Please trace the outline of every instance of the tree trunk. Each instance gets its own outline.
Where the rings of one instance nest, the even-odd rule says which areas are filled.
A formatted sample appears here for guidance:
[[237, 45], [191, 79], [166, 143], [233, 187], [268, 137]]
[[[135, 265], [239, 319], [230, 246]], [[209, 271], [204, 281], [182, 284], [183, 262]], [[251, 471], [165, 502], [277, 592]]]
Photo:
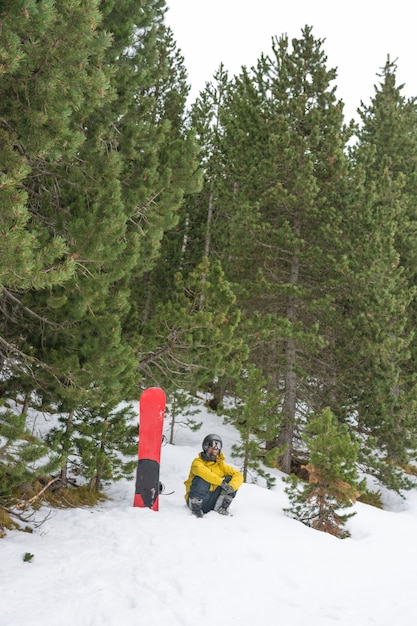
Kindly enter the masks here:
[[70, 447], [71, 436], [73, 425], [74, 411], [70, 411], [67, 420], [65, 428], [65, 434], [63, 439], [63, 443], [62, 456], [65, 461], [60, 471], [60, 479], [64, 487], [68, 481], [68, 455]]
[[[295, 425], [296, 409], [297, 387], [296, 360], [297, 358], [296, 341], [293, 337], [286, 342], [286, 371], [284, 375], [285, 385], [282, 413], [283, 418], [281, 430], [277, 439], [278, 446], [284, 450], [279, 460], [279, 465], [282, 471], [289, 474], [291, 470], [293, 451], [293, 442]], [[297, 256], [293, 255], [291, 260], [290, 279], [290, 284], [295, 286], [298, 282], [299, 270], [299, 261]], [[297, 318], [296, 307], [296, 298], [291, 296], [289, 300], [287, 311], [287, 318], [294, 327]]]

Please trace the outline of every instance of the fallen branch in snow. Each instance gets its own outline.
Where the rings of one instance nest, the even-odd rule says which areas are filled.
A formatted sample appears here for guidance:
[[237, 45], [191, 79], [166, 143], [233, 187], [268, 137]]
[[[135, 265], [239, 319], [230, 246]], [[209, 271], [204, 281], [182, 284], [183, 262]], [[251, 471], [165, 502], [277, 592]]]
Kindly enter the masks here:
[[53, 478], [34, 496], [28, 500], [26, 501], [21, 502], [20, 504], [16, 505], [16, 508], [21, 509], [25, 508], [27, 505], [31, 505], [32, 504], [54, 483], [61, 478], [58, 476], [54, 478]]

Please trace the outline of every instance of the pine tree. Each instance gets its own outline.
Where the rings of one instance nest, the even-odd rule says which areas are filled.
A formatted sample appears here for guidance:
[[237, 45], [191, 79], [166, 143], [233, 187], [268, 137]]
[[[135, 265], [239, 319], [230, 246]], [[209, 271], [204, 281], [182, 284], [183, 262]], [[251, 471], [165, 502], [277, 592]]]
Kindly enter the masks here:
[[332, 338], [333, 298], [340, 277], [337, 272], [338, 237], [342, 212], [347, 162], [344, 150], [350, 132], [343, 127], [343, 105], [337, 101], [331, 84], [336, 76], [335, 70], [328, 70], [321, 40], [314, 40], [311, 29], [306, 26], [300, 39], [292, 41], [292, 50], [287, 36], [274, 41], [271, 57], [262, 56], [255, 68], [249, 72], [245, 67], [230, 87], [222, 112], [221, 150], [226, 168], [217, 196], [228, 188], [230, 201], [212, 240], [228, 241], [227, 246], [218, 250], [227, 277], [236, 287], [238, 306], [242, 308], [244, 324], [252, 330], [251, 360], [270, 378], [282, 397], [280, 427], [270, 446], [281, 450], [279, 456], [280, 468], [289, 473], [295, 453], [296, 435], [305, 406], [313, 409], [322, 405], [333, 365], [322, 357]]
[[308, 483], [302, 483], [298, 477], [293, 474], [283, 480], [288, 484], [285, 490], [289, 497], [291, 505], [287, 512], [306, 525], [341, 538], [349, 536], [348, 532], [344, 530], [345, 523], [356, 513], [343, 513], [344, 510], [350, 508], [359, 494], [358, 478], [356, 464], [359, 445], [351, 438], [345, 425], [340, 426], [330, 409], [326, 407], [320, 415], [312, 418], [302, 436], [309, 453], [309, 462], [304, 468], [308, 474]]
[[232, 455], [243, 460], [242, 471], [245, 482], [248, 482], [248, 474], [252, 475], [252, 482], [256, 482], [258, 475], [265, 479], [268, 487], [274, 486], [275, 480], [263, 467], [266, 457], [266, 444], [274, 435], [277, 429], [277, 406], [279, 402], [272, 394], [268, 394], [268, 382], [262, 374], [253, 364], [249, 363], [238, 379], [235, 388], [236, 400], [234, 408], [227, 408], [225, 411], [231, 422], [240, 433], [241, 443], [232, 445]]
[[346, 281], [346, 293], [340, 304], [344, 312], [338, 343], [338, 360], [344, 373], [340, 378], [347, 402], [344, 409], [357, 416], [353, 422], [363, 437], [361, 460], [382, 482], [395, 489], [406, 485], [398, 466], [405, 463], [416, 446], [414, 420], [416, 396], [415, 377], [411, 351], [415, 286], [412, 276], [415, 254], [413, 240], [415, 225], [410, 218], [413, 214], [415, 177], [415, 138], [410, 131], [414, 126], [416, 107], [401, 97], [401, 89], [395, 86], [395, 68], [388, 62], [384, 70], [383, 80], [368, 108], [363, 107], [361, 113], [363, 124], [358, 136], [359, 140], [351, 153], [354, 169], [345, 224], [346, 238], [350, 242], [343, 271]]
[[[20, 73], [10, 71], [5, 80], [5, 112], [31, 170], [25, 169], [18, 180], [27, 193], [16, 198], [25, 201], [32, 237], [34, 232], [45, 249], [48, 244], [47, 268], [52, 278], [54, 256], [65, 254], [71, 271], [58, 281], [38, 282], [37, 289], [4, 292], [5, 329], [17, 359], [1, 363], [7, 375], [3, 386], [8, 394], [24, 390], [33, 402], [45, 403], [65, 416], [59, 437], [52, 437], [62, 459], [62, 475], [67, 475], [69, 459], [78, 446], [87, 448], [89, 434], [83, 428], [82, 413], [110, 421], [115, 405], [138, 390], [138, 332], [131, 333], [129, 324], [133, 317], [132, 297], [143, 300], [143, 295], [134, 291], [139, 277], [154, 264], [164, 230], [174, 224], [184, 189], [192, 186], [194, 142], [181, 125], [181, 106], [185, 103], [186, 89], [177, 89], [171, 70], [175, 64], [181, 74], [181, 57], [176, 56], [171, 34], [163, 27], [164, 1], [114, 3], [80, 2], [31, 3], [26, 16], [10, 9], [8, 24], [20, 55]], [[113, 450], [125, 445], [114, 430]], [[26, 103], [23, 116], [18, 112], [22, 102]]]
[[195, 417], [199, 412], [200, 410], [194, 406], [195, 398], [188, 393], [178, 390], [170, 394], [170, 401], [169, 406], [166, 411], [166, 422], [169, 423], [169, 433], [168, 443], [172, 445], [175, 443], [175, 434], [178, 429], [184, 428], [188, 428], [195, 432], [201, 428], [202, 422], [196, 421]]
[[[9, 409], [2, 407], [0, 423], [0, 510], [12, 508], [21, 498], [20, 490], [24, 483], [30, 483], [35, 476], [49, 473], [59, 466], [59, 458], [52, 454], [46, 444], [32, 434], [26, 427], [26, 415], [22, 413], [18, 414]], [[0, 537], [2, 531], [1, 514], [0, 516]]]
[[[99, 409], [82, 408], [78, 411], [66, 416], [60, 416], [61, 425], [51, 430], [48, 434], [47, 441], [50, 447], [56, 450], [59, 457], [61, 469], [66, 467], [69, 459], [71, 474], [75, 477], [79, 476], [86, 481], [91, 489], [99, 491], [107, 481], [120, 479], [131, 475], [136, 465], [136, 460], [131, 458], [136, 454], [137, 446], [137, 423], [136, 414], [129, 405], [115, 408], [111, 405], [108, 407], [104, 406]], [[66, 483], [68, 475], [61, 472], [62, 483]]]

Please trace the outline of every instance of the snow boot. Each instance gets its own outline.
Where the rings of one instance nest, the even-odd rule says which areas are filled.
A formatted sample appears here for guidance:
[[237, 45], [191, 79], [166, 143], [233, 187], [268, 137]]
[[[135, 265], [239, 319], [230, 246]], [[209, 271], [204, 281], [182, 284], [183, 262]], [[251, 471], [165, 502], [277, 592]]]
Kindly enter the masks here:
[[189, 498], [188, 504], [190, 509], [191, 509], [192, 514], [196, 516], [197, 518], [201, 518], [203, 517], [203, 513], [202, 509], [203, 501], [201, 498]]

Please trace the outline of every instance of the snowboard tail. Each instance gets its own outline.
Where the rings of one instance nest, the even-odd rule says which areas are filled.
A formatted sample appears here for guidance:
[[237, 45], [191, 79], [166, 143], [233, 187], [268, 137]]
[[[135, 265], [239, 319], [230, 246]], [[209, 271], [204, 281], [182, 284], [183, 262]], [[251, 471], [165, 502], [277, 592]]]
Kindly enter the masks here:
[[158, 512], [159, 504], [159, 475], [163, 425], [166, 402], [165, 394], [161, 388], [147, 388], [141, 395], [139, 405], [139, 429], [138, 460], [134, 501], [134, 507], [147, 507]]
[[135, 496], [134, 506], [153, 508], [154, 505], [159, 494], [159, 464], [157, 461], [149, 459], [140, 459], [138, 461]]

